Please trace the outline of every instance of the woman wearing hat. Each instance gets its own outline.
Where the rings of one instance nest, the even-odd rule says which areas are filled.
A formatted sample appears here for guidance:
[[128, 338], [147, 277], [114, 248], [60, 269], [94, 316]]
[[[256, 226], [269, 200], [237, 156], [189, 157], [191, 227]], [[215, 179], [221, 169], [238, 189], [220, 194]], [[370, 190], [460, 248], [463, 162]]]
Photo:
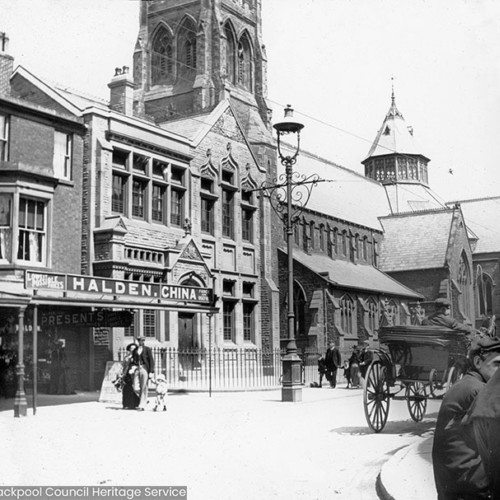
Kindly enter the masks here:
[[138, 368], [134, 358], [134, 352], [137, 348], [137, 344], [131, 343], [126, 348], [127, 353], [124, 360], [123, 375], [122, 404], [124, 409], [134, 409], [138, 407], [139, 403], [139, 387]]

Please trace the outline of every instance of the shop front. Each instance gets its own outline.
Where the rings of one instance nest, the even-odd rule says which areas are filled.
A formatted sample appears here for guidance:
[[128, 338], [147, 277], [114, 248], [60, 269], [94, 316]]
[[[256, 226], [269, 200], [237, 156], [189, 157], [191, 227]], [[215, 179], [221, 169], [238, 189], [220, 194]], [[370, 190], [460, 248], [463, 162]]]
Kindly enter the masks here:
[[196, 335], [194, 317], [213, 314], [213, 290], [201, 287], [139, 282], [86, 276], [26, 271], [22, 293], [11, 297], [11, 304], [4, 302], [5, 306], [0, 308], [0, 396], [7, 397], [15, 396], [15, 416], [25, 416], [27, 407], [25, 388], [33, 390], [33, 405], [36, 412], [36, 393], [41, 392], [56, 394], [69, 394], [77, 390], [93, 390], [100, 386], [107, 362], [116, 358], [116, 353], [122, 345], [125, 334], [139, 334], [134, 328], [135, 318], [142, 311], [155, 311], [159, 313], [177, 315], [179, 323], [186, 324], [179, 341], [184, 342], [190, 336], [192, 342]]

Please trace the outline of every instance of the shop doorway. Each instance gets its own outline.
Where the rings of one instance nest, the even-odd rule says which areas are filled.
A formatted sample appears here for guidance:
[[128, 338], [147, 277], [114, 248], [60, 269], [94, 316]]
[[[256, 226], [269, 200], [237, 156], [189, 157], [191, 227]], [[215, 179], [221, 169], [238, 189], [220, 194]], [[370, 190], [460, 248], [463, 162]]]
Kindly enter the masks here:
[[179, 348], [179, 361], [183, 370], [193, 370], [200, 366], [200, 354], [195, 325], [195, 314], [179, 313], [178, 318]]

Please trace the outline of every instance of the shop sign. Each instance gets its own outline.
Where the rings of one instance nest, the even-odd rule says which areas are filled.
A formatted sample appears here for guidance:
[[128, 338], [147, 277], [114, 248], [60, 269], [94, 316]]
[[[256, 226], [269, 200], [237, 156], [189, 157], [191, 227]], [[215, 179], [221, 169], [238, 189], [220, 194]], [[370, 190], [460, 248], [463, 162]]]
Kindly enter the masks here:
[[38, 289], [42, 289], [64, 291], [66, 287], [66, 281], [65, 283], [66, 275], [61, 275], [26, 271], [25, 280], [26, 284], [26, 288]]
[[207, 288], [166, 284], [162, 283], [152, 283], [91, 277], [87, 276], [63, 275], [26, 271], [26, 288], [43, 289], [88, 293], [92, 294], [134, 297], [160, 299], [171, 301], [179, 301], [189, 303], [203, 303], [209, 305], [212, 301], [212, 290]]
[[40, 322], [41, 326], [51, 326], [76, 325], [92, 327], [127, 327], [131, 325], [134, 317], [132, 312], [126, 311], [99, 310], [93, 311], [83, 311], [79, 308], [68, 312], [55, 312], [57, 311], [43, 312], [40, 315]]

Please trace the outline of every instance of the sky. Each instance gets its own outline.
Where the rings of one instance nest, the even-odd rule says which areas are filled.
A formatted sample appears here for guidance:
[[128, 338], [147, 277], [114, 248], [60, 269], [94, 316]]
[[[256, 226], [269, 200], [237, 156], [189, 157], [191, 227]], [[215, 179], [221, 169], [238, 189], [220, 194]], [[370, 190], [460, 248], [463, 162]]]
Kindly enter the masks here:
[[[500, 1], [489, 0], [262, 0], [263, 35], [268, 61], [268, 100], [275, 121], [281, 119], [284, 105], [292, 104], [296, 117], [306, 124], [301, 136], [301, 147], [361, 174], [364, 160], [390, 106], [393, 85], [397, 105], [421, 146], [422, 153], [430, 159], [429, 169], [430, 185], [445, 201], [500, 195]], [[132, 65], [132, 55], [139, 27], [139, 0], [0, 0], [0, 31], [6, 31], [10, 39], [9, 51], [16, 61], [36, 75], [95, 96], [106, 98], [109, 92], [107, 86], [117, 66]]]

